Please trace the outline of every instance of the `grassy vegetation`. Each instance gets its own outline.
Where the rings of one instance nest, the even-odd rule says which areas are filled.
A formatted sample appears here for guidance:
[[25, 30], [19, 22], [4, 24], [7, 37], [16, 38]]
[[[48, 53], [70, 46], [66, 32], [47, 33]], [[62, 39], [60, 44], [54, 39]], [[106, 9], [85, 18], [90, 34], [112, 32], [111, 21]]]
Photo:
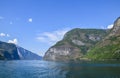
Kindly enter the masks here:
[[[109, 59], [114, 60], [112, 59], [116, 60], [120, 60], [120, 43], [119, 45], [120, 41], [118, 38], [119, 37], [113, 37], [115, 36], [109, 38], [109, 39], [111, 42], [110, 43], [106, 45], [104, 43], [105, 46], [100, 47], [99, 45], [94, 48], [90, 50], [86, 56], [88, 58], [95, 60], [109, 60], [107, 59], [111, 60]], [[101, 45], [101, 44], [100, 43], [100, 45]]]

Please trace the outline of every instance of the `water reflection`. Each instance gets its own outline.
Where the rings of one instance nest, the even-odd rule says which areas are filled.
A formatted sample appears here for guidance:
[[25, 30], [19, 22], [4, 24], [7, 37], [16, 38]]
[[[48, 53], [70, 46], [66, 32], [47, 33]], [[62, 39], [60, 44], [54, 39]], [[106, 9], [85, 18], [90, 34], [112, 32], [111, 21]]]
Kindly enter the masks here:
[[89, 63], [70, 63], [67, 65], [67, 69], [66, 72], [67, 70], [66, 78], [120, 78], [120, 73], [119, 75], [120, 71], [120, 65], [119, 64], [115, 65], [117, 64], [103, 64]]
[[37, 61], [33, 60], [35, 61], [0, 61], [0, 78], [120, 78], [120, 64], [118, 64], [112, 63], [114, 64], [108, 63], [98, 63], [82, 62], [58, 62], [42, 61]]

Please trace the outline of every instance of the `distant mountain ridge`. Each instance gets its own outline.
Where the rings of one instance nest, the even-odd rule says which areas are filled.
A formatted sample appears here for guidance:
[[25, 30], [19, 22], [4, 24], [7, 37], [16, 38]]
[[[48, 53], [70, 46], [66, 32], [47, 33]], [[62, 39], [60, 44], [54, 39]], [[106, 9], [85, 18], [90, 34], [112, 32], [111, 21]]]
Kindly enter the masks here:
[[42, 57], [27, 50], [21, 47], [14, 45], [16, 44], [8, 43], [0, 41], [0, 60], [38, 60], [42, 59]]
[[21, 60], [41, 60], [42, 58], [42, 57], [34, 53], [32, 53], [32, 52], [25, 49], [21, 47], [17, 46], [17, 51], [19, 56]]

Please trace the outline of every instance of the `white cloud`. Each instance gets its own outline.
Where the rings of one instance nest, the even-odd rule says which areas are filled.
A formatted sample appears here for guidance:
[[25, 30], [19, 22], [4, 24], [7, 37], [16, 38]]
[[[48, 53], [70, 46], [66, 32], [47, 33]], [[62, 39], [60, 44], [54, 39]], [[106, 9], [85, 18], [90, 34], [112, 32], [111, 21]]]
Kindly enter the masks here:
[[33, 21], [32, 18], [29, 18], [28, 21], [31, 22]]
[[5, 37], [7, 35], [4, 33], [0, 33], [1, 38], [2, 37]]
[[108, 24], [107, 29], [112, 29], [113, 28], [113, 24], [109, 25]]
[[18, 44], [18, 40], [16, 38], [12, 40], [9, 40], [8, 43]]
[[0, 37], [10, 37], [10, 35], [9, 34], [1, 33], [0, 32]]
[[70, 30], [70, 28], [65, 28], [65, 29], [53, 31], [54, 32], [44, 32], [40, 34], [37, 38], [37, 40], [39, 40], [41, 42], [46, 43], [52, 45], [56, 43], [57, 41], [61, 40], [66, 32]]
[[41, 42], [46, 42], [46, 39], [43, 37], [40, 36], [36, 38]]

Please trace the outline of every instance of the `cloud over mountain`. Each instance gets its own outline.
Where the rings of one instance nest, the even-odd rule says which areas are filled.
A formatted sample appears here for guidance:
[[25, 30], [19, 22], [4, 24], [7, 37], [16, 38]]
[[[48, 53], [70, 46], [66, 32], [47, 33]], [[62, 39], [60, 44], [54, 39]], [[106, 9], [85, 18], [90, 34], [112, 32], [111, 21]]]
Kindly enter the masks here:
[[39, 37], [38, 35], [36, 39], [39, 41], [43, 43], [46, 43], [52, 45], [56, 43], [57, 41], [61, 40], [66, 32], [70, 30], [70, 28], [65, 28], [65, 29], [53, 31], [54, 32], [44, 32], [39, 34]]
[[18, 44], [18, 40], [16, 38], [12, 40], [9, 40], [8, 43]]
[[109, 25], [108, 24], [107, 29], [109, 29], [113, 28], [113, 24]]

